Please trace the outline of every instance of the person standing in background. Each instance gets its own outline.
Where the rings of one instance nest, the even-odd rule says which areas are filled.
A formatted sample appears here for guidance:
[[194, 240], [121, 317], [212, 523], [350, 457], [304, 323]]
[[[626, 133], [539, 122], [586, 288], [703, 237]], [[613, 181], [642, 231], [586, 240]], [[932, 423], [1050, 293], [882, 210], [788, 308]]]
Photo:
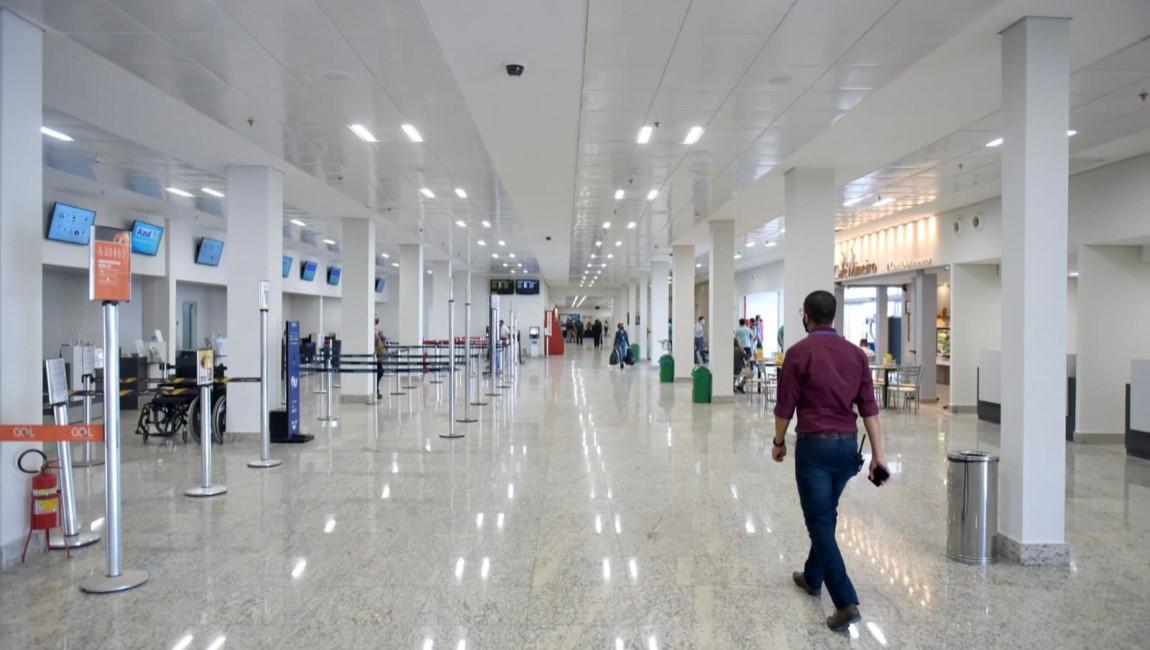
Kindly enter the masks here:
[[703, 316], [699, 316], [694, 328], [695, 363], [707, 364], [706, 342], [705, 335], [705, 321]]
[[379, 385], [384, 375], [384, 363], [386, 355], [386, 341], [379, 327], [379, 318], [376, 316], [375, 321], [374, 352], [376, 361], [376, 387], [377, 399], [382, 399], [382, 394]]
[[575, 320], [575, 331], [576, 343], [582, 347], [585, 331], [585, 327], [583, 321], [580, 319]]
[[745, 318], [740, 318], [738, 322], [738, 327], [735, 332], [735, 337], [744, 350], [745, 354], [749, 356], [753, 354], [754, 340], [754, 332], [747, 326], [747, 322]]
[[629, 337], [623, 323], [619, 322], [617, 326], [613, 347], [618, 356], [618, 362], [621, 370], [626, 368], [626, 358], [630, 350], [630, 344]]

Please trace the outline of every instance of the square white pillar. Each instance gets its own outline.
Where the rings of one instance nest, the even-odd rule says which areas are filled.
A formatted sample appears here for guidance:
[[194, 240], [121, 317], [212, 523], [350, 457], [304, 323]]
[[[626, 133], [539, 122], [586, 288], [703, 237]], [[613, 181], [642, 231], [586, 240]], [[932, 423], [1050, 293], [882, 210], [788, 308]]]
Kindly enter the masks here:
[[[225, 360], [228, 377], [258, 377], [260, 370], [260, 327], [259, 282], [265, 280], [270, 284], [270, 307], [268, 313], [268, 391], [270, 404], [278, 403], [282, 330], [282, 236], [284, 179], [282, 173], [270, 167], [254, 166], [234, 166], [227, 169], [228, 187], [226, 203], [227, 241], [222, 263], [227, 273], [227, 356]], [[228, 432], [255, 433], [260, 430], [259, 385], [255, 383], [229, 383], [226, 388], [228, 397], [227, 428]]]
[[876, 289], [876, 322], [875, 326], [876, 344], [876, 359], [881, 363], [885, 355], [889, 350], [888, 334], [889, 326], [888, 311], [889, 307], [888, 296], [888, 287], [879, 285]]
[[980, 350], [1000, 350], [1002, 342], [1002, 288], [997, 265], [957, 264], [951, 266], [951, 364], [950, 411], [958, 413], [975, 413], [977, 406], [978, 360]]
[[835, 283], [833, 292], [836, 302], [837, 309], [835, 314], [834, 327], [841, 334], [845, 334], [844, 325], [845, 303], [845, 285]]
[[[42, 250], [44, 208], [42, 172], [42, 105], [43, 35], [40, 29], [7, 10], [0, 10], [0, 311], [5, 316], [0, 319], [0, 421], [7, 423], [41, 423], [41, 400], [43, 315]], [[16, 457], [29, 448], [41, 448], [39, 443], [0, 442], [0, 569], [13, 565], [18, 557], [28, 527], [30, 476], [16, 469]]]
[[418, 244], [402, 244], [400, 248], [400, 256], [398, 308], [399, 318], [397, 339], [400, 345], [421, 345], [424, 337], [424, 277], [423, 246]]
[[786, 247], [783, 269], [783, 303], [784, 349], [805, 337], [801, 314], [802, 304], [807, 295], [816, 290], [833, 291], [835, 237], [834, 222], [837, 194], [832, 170], [813, 168], [794, 168], [784, 174], [785, 195]]
[[1067, 268], [1069, 56], [1069, 20], [1028, 16], [1002, 32], [1002, 114], [1004, 126], [1002, 152], [1002, 253], [1003, 315], [1001, 463], [999, 511], [1000, 552], [1007, 558], [1028, 564], [1069, 562], [1069, 549], [1065, 539], [1065, 411]]
[[[640, 272], [637, 284], [637, 293], [636, 340], [640, 345], [640, 355], [641, 359], [651, 359], [651, 344], [652, 324], [650, 320], [650, 277], [648, 272]], [[636, 358], [636, 364], [641, 360]]]
[[427, 264], [427, 268], [432, 272], [424, 278], [430, 285], [430, 301], [429, 318], [426, 324], [426, 338], [445, 341], [448, 337], [448, 324], [450, 281], [449, 263], [444, 260]]
[[680, 245], [672, 248], [673, 277], [672, 288], [672, 321], [673, 333], [672, 346], [675, 365], [675, 380], [688, 380], [694, 367], [694, 327], [696, 320], [694, 305], [695, 267], [695, 247], [691, 245]]
[[[343, 268], [341, 284], [342, 336], [342, 353], [347, 354], [374, 354], [374, 339], [376, 256], [376, 224], [372, 219], [356, 218], [345, 218], [342, 222], [342, 248]], [[342, 395], [359, 400], [372, 396], [376, 393], [375, 373], [348, 373], [341, 378]]]
[[709, 365], [712, 375], [712, 401], [728, 401], [733, 399], [733, 360], [735, 322], [734, 315], [734, 270], [735, 234], [733, 221], [711, 221], [709, 225], [711, 244], [709, 275]]
[[921, 367], [920, 384], [920, 395], [923, 402], [935, 401], [937, 393], [936, 385], [937, 335], [937, 292], [938, 288], [937, 275], [919, 271], [915, 274], [912, 285], [914, 312], [911, 317], [912, 339], [915, 354], [912, 363]]
[[650, 357], [655, 363], [665, 352], [662, 342], [670, 338], [669, 325], [669, 272], [670, 264], [666, 261], [653, 261], [651, 275], [651, 322], [650, 326], [652, 351]]

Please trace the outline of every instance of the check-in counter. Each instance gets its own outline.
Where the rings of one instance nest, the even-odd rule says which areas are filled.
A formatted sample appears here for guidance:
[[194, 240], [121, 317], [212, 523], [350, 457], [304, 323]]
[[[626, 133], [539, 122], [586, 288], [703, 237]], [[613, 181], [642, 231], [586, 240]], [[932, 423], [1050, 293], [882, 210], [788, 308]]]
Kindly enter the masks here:
[[[977, 374], [977, 412], [979, 420], [1001, 424], [1002, 385], [1002, 373], [1001, 350], [979, 350]], [[1067, 354], [1067, 397], [1065, 415], [1065, 436], [1068, 441], [1073, 440], [1076, 418], [1076, 354]]]
[[1126, 420], [1125, 443], [1128, 454], [1150, 460], [1150, 359], [1136, 359], [1131, 362], [1130, 382], [1126, 390]]

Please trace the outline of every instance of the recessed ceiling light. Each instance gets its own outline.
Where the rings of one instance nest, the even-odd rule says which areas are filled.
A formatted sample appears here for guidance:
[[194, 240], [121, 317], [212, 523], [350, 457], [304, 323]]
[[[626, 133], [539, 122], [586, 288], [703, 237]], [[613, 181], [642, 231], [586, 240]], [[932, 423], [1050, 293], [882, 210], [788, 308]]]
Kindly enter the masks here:
[[602, 242], [601, 240], [597, 240], [595, 243], [596, 248], [597, 247], [601, 247], [602, 246]]
[[1077, 135], [1077, 130], [1073, 129], [1069, 129], [1067, 132], [1067, 136], [1070, 137]]
[[514, 269], [513, 269], [509, 272], [513, 275], [514, 275], [518, 272]]
[[323, 243], [329, 245], [335, 245], [336, 243], [335, 241], [329, 238], [326, 238], [322, 240]]
[[636, 228], [638, 222], [632, 221], [627, 223], [627, 229], [632, 229]]
[[306, 223], [301, 220], [297, 219], [291, 219], [291, 223], [297, 226], [301, 227], [305, 227]]
[[704, 131], [703, 127], [699, 126], [693, 126], [688, 132], [682, 144], [691, 145], [697, 143]]
[[423, 139], [419, 131], [411, 124], [402, 124], [401, 128], [407, 136], [411, 142], [423, 142]]
[[428, 188], [420, 188], [420, 193], [427, 198], [435, 198], [434, 192]]
[[429, 269], [425, 272], [430, 275], [433, 274], [433, 270]]
[[487, 245], [485, 241], [483, 240], [477, 240], [477, 244], [480, 246], [485, 246]]
[[396, 262], [392, 262], [391, 265], [393, 267], [397, 268], [401, 265], [400, 264]]
[[523, 267], [523, 263], [517, 263], [517, 267], [521, 268]]
[[648, 201], [653, 201], [658, 195], [658, 190], [654, 189], [653, 189], [648, 192], [647, 197], [646, 197]]
[[381, 253], [380, 256], [385, 259], [389, 259], [390, 257], [390, 255], [386, 253]]
[[204, 193], [217, 198], [224, 198], [225, 194], [214, 189], [207, 187], [202, 187], [201, 190]]
[[73, 142], [74, 138], [66, 134], [48, 127], [42, 126], [40, 130], [42, 134], [64, 142]]
[[1072, 271], [1070, 272], [1069, 273], [1069, 277], [1075, 278], [1079, 277], [1079, 272], [1077, 271]]
[[645, 125], [638, 131], [636, 142], [640, 144], [644, 144], [648, 143], [653, 132], [653, 127], [650, 125]]
[[777, 242], [773, 241], [769, 242], [765, 245], [768, 248], [777, 246]]
[[697, 268], [701, 268], [703, 266], [702, 263], [698, 263], [694, 266]]
[[591, 259], [595, 259], [597, 256], [596, 254], [592, 253], [590, 256]]
[[589, 263], [587, 264], [587, 268], [592, 268], [593, 264]]
[[492, 258], [497, 259], [499, 258], [499, 254], [497, 253], [492, 253]]
[[506, 242], [503, 240], [498, 240], [498, 245], [502, 247], [505, 246], [506, 246]]
[[482, 220], [482, 224], [484, 228], [491, 228], [491, 222], [487, 220]]
[[[883, 197], [875, 203], [874, 202], [873, 207], [880, 207], [888, 205], [895, 201], [895, 197]], [[785, 232], [784, 230], [780, 232]]]
[[1004, 139], [1000, 137], [990, 141], [986, 143], [985, 147], [997, 147], [1003, 144]]
[[734, 255], [734, 259], [737, 260], [742, 258], [742, 254], [741, 253], [737, 253]]
[[509, 266], [509, 264], [505, 262], [506, 263], [502, 263], [502, 267], [504, 268], [508, 268]]
[[603, 223], [602, 228], [606, 230], [611, 228], [611, 222], [608, 221]]
[[458, 198], [466, 199], [468, 196], [465, 190], [461, 188], [455, 188], [454, 191]]
[[187, 198], [194, 198], [194, 195], [184, 190], [177, 188], [169, 187], [165, 189], [168, 192], [175, 195]]
[[605, 263], [601, 263], [600, 266], [602, 268], [604, 268], [608, 265]]
[[625, 194], [624, 190], [620, 189], [617, 189], [614, 194], [614, 196], [615, 200], [619, 200], [623, 199]]
[[855, 197], [844, 202], [842, 207], [851, 207], [863, 201], [865, 197]]
[[507, 256], [512, 259], [515, 259], [516, 255], [515, 253], [511, 253]]
[[348, 128], [358, 137], [363, 141], [367, 143], [377, 143], [378, 140], [363, 124], [348, 124]]
[[623, 243], [620, 239], [615, 242], [615, 246], [618, 247], [622, 246], [622, 242]]
[[466, 222], [462, 220], [456, 220], [456, 225], [461, 228], [466, 228], [467, 226]]
[[745, 246], [748, 248], [754, 247], [756, 244], [756, 242], [752, 241], [748, 241]]
[[614, 255], [610, 253], [606, 256], [607, 258], [608, 259], [613, 259]]

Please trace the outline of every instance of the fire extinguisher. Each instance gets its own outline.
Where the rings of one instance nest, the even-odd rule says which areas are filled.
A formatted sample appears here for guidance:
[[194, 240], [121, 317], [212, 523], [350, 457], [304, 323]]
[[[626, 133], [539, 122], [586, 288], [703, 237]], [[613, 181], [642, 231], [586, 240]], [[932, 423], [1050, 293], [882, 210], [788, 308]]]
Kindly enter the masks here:
[[[48, 543], [49, 531], [59, 526], [59, 509], [61, 496], [59, 486], [58, 477], [54, 472], [57, 468], [54, 462], [49, 461], [44, 453], [37, 449], [29, 449], [20, 454], [17, 460], [18, 469], [32, 475], [30, 501], [30, 527], [23, 549], [21, 563], [25, 561], [28, 546], [35, 531], [40, 530], [44, 531], [46, 547]], [[41, 458], [39, 470], [25, 469], [24, 458], [30, 454], [38, 454]]]

